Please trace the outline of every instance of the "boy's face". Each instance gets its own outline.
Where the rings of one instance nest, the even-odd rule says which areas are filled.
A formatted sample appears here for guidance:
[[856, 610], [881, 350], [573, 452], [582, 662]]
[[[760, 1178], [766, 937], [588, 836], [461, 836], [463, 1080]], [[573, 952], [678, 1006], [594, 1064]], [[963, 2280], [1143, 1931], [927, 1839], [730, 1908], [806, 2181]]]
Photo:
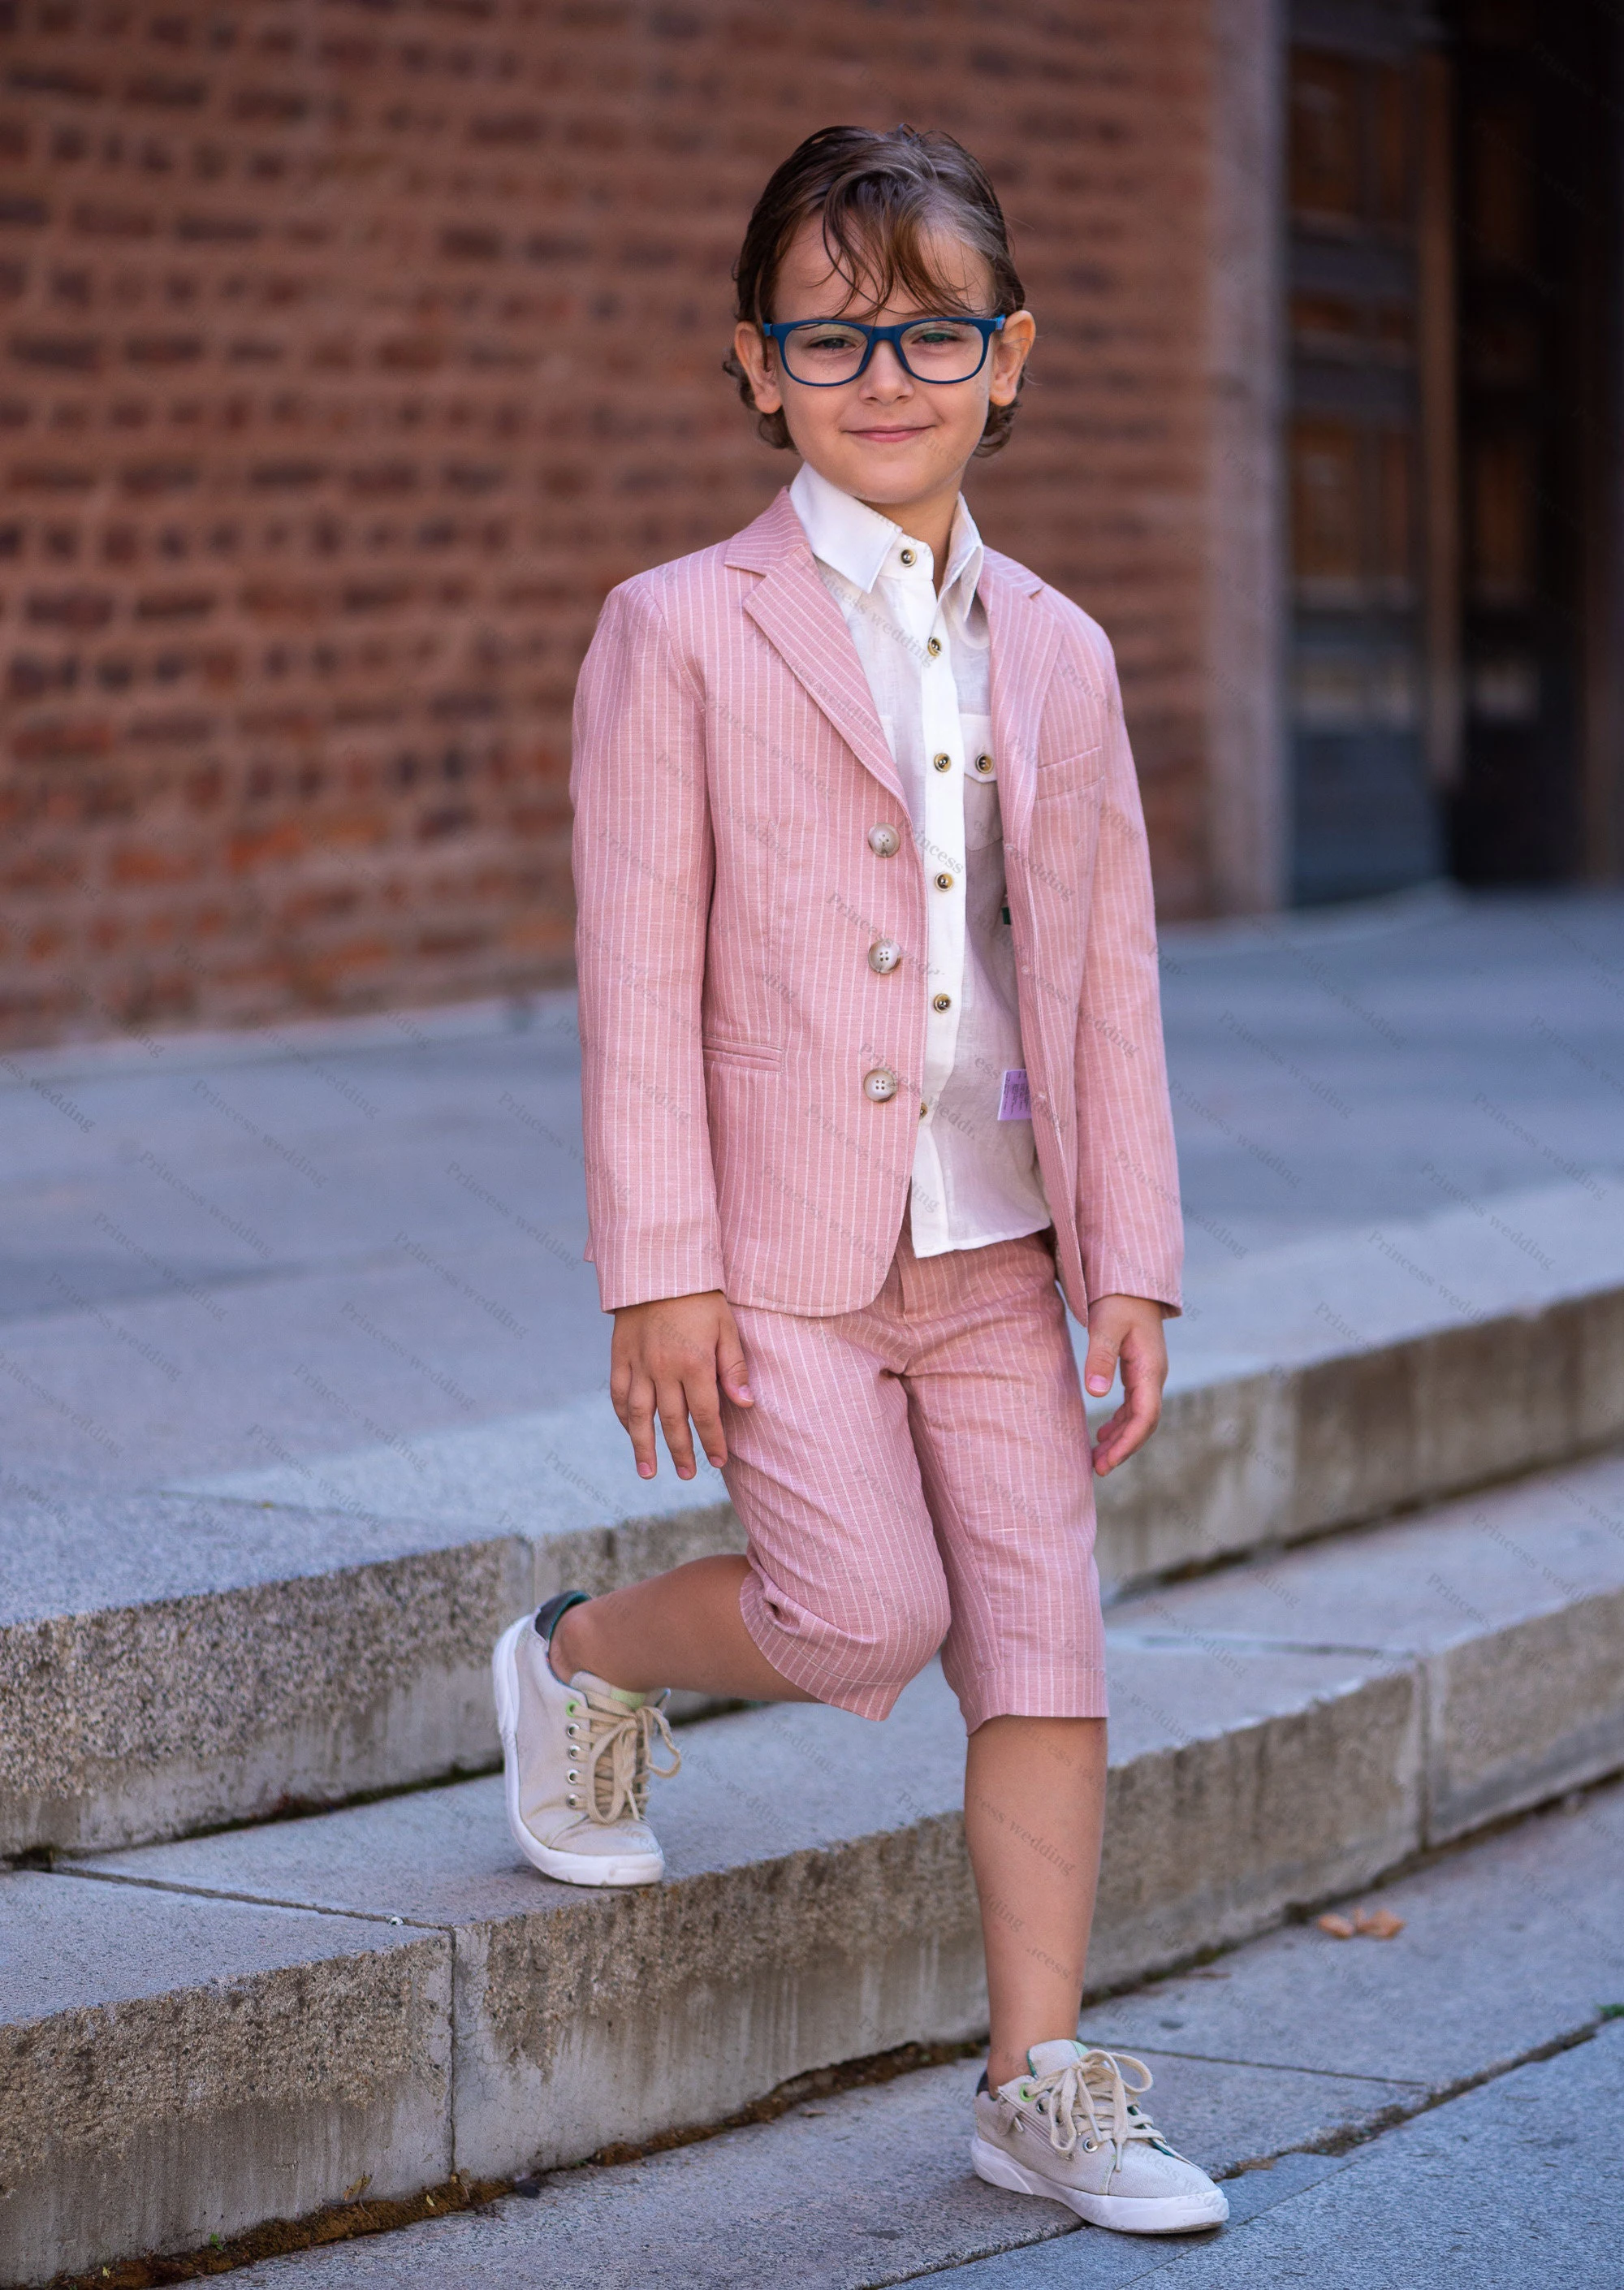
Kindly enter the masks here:
[[[936, 384], [916, 380], [905, 371], [890, 343], [877, 345], [864, 372], [850, 383], [825, 387], [804, 386], [784, 372], [776, 350], [751, 324], [739, 326], [734, 342], [761, 412], [782, 411], [793, 444], [803, 459], [830, 483], [860, 500], [889, 512], [956, 490], [984, 429], [989, 405], [1012, 402], [1036, 329], [1029, 312], [1010, 316], [978, 374], [963, 382]], [[776, 281], [772, 314], [785, 321], [844, 316], [884, 325], [948, 312], [932, 305], [894, 300], [876, 310], [830, 264], [818, 217], [804, 223], [784, 255]], [[932, 270], [956, 290], [957, 307], [977, 315], [990, 315], [993, 284], [984, 259], [945, 230], [928, 235]]]

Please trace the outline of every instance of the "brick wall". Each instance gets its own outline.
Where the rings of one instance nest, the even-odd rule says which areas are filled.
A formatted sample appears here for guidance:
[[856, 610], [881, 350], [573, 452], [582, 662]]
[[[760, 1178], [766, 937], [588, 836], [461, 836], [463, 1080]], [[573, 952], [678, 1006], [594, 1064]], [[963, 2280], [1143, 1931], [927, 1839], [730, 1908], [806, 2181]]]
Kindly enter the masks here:
[[757, 511], [794, 464], [760, 445], [717, 365], [729, 330], [729, 267], [749, 203], [769, 168], [805, 131], [835, 119], [947, 125], [986, 158], [1005, 197], [1043, 340], [1014, 444], [972, 484], [984, 529], [1100, 615], [1119, 645], [1166, 912], [1212, 902], [1204, 786], [1209, 433], [1204, 344], [1208, 0], [824, 0], [798, 10], [775, 1], [236, 0], [220, 5], [36, 3], [0, 8], [0, 623], [7, 688], [0, 802], [0, 1028], [10, 1040], [503, 990], [568, 974], [567, 719], [573, 673], [605, 589], [636, 568], [718, 539]]

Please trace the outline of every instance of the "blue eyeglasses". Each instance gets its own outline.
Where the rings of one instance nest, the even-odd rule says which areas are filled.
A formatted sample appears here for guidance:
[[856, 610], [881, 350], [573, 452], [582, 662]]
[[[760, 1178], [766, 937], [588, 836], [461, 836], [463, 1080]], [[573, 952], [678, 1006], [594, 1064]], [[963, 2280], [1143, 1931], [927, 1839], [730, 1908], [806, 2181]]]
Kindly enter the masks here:
[[878, 343], [889, 342], [904, 370], [916, 380], [937, 385], [961, 382], [975, 377], [986, 361], [989, 342], [1004, 327], [1004, 317], [954, 316], [924, 317], [884, 327], [843, 319], [762, 323], [761, 332], [778, 346], [786, 373], [798, 383], [813, 387], [836, 386], [854, 380], [865, 371]]

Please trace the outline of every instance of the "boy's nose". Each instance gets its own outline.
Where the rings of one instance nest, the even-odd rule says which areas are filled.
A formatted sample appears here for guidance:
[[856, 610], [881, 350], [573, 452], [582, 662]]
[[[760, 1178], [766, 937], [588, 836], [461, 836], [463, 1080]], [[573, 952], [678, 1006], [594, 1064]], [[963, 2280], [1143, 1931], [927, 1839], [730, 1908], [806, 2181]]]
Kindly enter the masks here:
[[876, 345], [868, 365], [862, 378], [869, 391], [888, 396], [910, 392], [914, 385], [912, 378], [901, 364], [893, 344], [881, 341]]

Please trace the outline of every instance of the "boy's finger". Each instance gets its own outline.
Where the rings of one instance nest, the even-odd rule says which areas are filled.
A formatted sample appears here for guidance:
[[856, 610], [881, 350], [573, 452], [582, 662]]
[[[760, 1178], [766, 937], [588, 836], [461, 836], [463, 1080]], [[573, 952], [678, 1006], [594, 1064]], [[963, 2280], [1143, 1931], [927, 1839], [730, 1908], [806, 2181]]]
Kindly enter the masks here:
[[1100, 1333], [1091, 1334], [1085, 1362], [1085, 1381], [1088, 1392], [1099, 1397], [1108, 1392], [1115, 1376], [1120, 1346], [1120, 1339]]
[[660, 1423], [679, 1478], [689, 1478], [694, 1477], [697, 1469], [689, 1429], [686, 1397], [681, 1383], [666, 1382], [658, 1389], [658, 1405]]
[[632, 1378], [624, 1392], [616, 1398], [616, 1409], [630, 1437], [639, 1476], [646, 1477], [655, 1476], [657, 1469], [657, 1453], [653, 1429], [654, 1389], [652, 1382], [645, 1378]]
[[1127, 1460], [1147, 1442], [1159, 1420], [1159, 1396], [1154, 1383], [1136, 1382], [1129, 1385], [1124, 1401], [1100, 1435], [1095, 1445], [1095, 1469], [1101, 1475]]
[[734, 1328], [724, 1329], [717, 1344], [717, 1366], [722, 1389], [730, 1399], [742, 1405], [753, 1405], [753, 1397], [748, 1381], [748, 1366], [742, 1344]]
[[1094, 1439], [1092, 1453], [1093, 1468], [1097, 1475], [1103, 1475], [1112, 1467], [1116, 1458], [1116, 1445], [1124, 1424], [1125, 1406], [1119, 1407]]
[[727, 1459], [726, 1442], [721, 1421], [720, 1400], [715, 1378], [707, 1378], [702, 1381], [697, 1377], [690, 1383], [686, 1397], [694, 1432], [709, 1461], [719, 1469]]

